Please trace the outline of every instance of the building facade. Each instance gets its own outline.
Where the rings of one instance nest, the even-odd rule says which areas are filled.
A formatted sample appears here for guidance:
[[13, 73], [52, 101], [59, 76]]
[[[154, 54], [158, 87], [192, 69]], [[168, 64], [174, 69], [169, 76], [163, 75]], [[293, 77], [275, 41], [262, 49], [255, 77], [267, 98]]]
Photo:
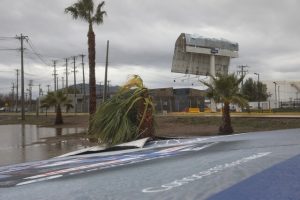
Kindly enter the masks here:
[[268, 81], [263, 81], [263, 82], [267, 87], [267, 91], [270, 96], [268, 100], [270, 102], [270, 106], [271, 108], [290, 107], [300, 107], [300, 81], [283, 81], [272, 80]]
[[165, 111], [170, 112], [182, 112], [187, 111], [188, 108], [199, 108], [200, 111], [204, 111], [205, 106], [205, 91], [189, 88], [182, 88], [178, 89], [168, 88], [160, 88], [158, 89], [150, 89], [149, 91], [150, 95], [152, 98], [157, 112], [161, 112]]

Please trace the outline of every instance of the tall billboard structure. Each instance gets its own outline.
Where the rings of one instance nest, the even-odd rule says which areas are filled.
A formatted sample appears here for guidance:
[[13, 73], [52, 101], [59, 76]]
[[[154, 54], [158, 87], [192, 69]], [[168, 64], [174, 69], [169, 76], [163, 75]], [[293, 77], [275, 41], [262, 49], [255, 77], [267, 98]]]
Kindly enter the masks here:
[[239, 48], [238, 43], [234, 43], [226, 40], [221, 39], [205, 38], [200, 36], [183, 33], [176, 40], [171, 72], [188, 74], [201, 75], [210, 75], [214, 76], [218, 73], [227, 74], [228, 72], [228, 67], [230, 63], [230, 59], [238, 57], [238, 52]]

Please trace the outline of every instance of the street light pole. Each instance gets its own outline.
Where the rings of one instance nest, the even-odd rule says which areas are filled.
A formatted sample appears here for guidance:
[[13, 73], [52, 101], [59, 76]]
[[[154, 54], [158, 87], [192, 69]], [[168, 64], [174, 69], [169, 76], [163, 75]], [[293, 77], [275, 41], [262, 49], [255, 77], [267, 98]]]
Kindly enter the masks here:
[[277, 108], [277, 83], [275, 82], [273, 82], [275, 86], [275, 108]]
[[278, 91], [277, 89], [278, 95], [278, 107], [280, 108], [281, 107], [280, 104], [281, 106], [280, 101], [280, 85], [278, 85]]
[[107, 44], [106, 55], [106, 59], [105, 72], [104, 87], [104, 93], [103, 100], [104, 98], [103, 103], [107, 97], [107, 78], [108, 62], [109, 46], [109, 40], [107, 40]]
[[260, 89], [259, 85], [260, 81], [260, 74], [258, 73], [253, 73], [258, 76], [257, 89], [258, 104], [258, 109], [260, 109]]
[[[102, 93], [102, 82], [99, 82], [100, 86], [99, 93], [99, 97], [101, 103], [101, 101], [104, 102], [104, 93], [103, 95], [104, 90]], [[101, 96], [102, 94], [102, 98], [101, 100]]]

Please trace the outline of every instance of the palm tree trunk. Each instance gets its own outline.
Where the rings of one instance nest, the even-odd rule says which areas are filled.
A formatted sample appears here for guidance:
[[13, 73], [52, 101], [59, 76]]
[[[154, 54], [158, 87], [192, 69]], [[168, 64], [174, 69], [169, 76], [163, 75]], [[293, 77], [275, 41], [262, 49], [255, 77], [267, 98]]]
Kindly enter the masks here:
[[222, 124], [219, 129], [220, 133], [223, 134], [229, 134], [234, 132], [232, 127], [231, 125], [230, 108], [229, 104], [230, 103], [226, 102], [224, 104], [224, 109], [222, 115]]
[[[146, 112], [146, 114], [145, 118], [142, 123], [139, 132], [139, 139], [148, 137], [153, 138], [154, 136], [154, 122], [152, 110], [148, 108]], [[142, 116], [144, 109], [143, 111], [139, 113], [140, 118]]]
[[[149, 108], [146, 111], [146, 115], [140, 127], [139, 132], [139, 139], [148, 137], [153, 138], [154, 136], [154, 124], [153, 113], [152, 108], [147, 107]], [[138, 110], [137, 118], [137, 122], [140, 123], [142, 119], [142, 117], [145, 111], [145, 100], [143, 99], [138, 102], [137, 110]], [[141, 95], [145, 98], [148, 98], [149, 96], [148, 92], [146, 90], [146, 92]]]
[[95, 70], [95, 35], [93, 31], [92, 23], [89, 24], [88, 39], [88, 44], [89, 70], [89, 89], [90, 93], [89, 104], [89, 110], [90, 118], [91, 120], [91, 116], [95, 113], [96, 109], [96, 89]]
[[59, 103], [56, 107], [56, 117], [55, 122], [56, 126], [58, 124], [63, 124], [63, 122], [61, 108], [60, 104]]

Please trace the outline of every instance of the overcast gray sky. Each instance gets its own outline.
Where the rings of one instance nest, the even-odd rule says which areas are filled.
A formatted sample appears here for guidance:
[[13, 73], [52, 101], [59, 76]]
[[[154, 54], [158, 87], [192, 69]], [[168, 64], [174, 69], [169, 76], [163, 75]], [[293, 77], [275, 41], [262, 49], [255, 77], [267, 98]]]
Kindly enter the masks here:
[[[249, 65], [249, 78], [255, 72], [260, 73], [263, 80], [299, 80], [300, 70], [300, 11], [300, 1], [294, 0], [174, 0], [107, 0], [104, 9], [108, 14], [104, 19], [104, 24], [94, 27], [96, 38], [96, 75], [97, 83], [104, 80], [104, 68], [106, 41], [110, 39], [110, 61], [108, 78], [113, 85], [125, 83], [128, 74], [139, 74], [144, 80], [146, 85], [151, 88], [162, 87], [192, 87], [193, 77], [184, 80], [178, 79], [174, 84], [174, 79], [183, 75], [171, 73], [172, 58], [176, 39], [182, 32], [201, 35], [206, 37], [223, 38], [239, 43], [240, 49], [240, 57], [232, 60], [229, 71], [237, 71], [237, 65]], [[87, 54], [87, 24], [79, 20], [73, 20], [71, 16], [63, 13], [66, 7], [76, 2], [75, 0], [0, 0], [0, 37], [12, 37], [22, 33], [28, 36], [37, 52], [43, 55], [44, 61], [50, 65], [53, 59], [59, 59], [58, 68], [59, 77], [64, 76], [63, 59], [72, 56], [80, 54]], [[20, 42], [14, 39], [2, 39], [0, 41], [0, 83], [0, 93], [8, 92], [16, 77], [15, 69], [20, 69], [20, 52], [2, 50], [9, 48], [19, 48]], [[41, 84], [44, 90], [49, 83], [53, 88], [53, 68], [48, 66], [33, 54], [27, 43], [24, 43], [27, 49], [25, 55], [25, 83], [32, 79], [35, 84]], [[77, 83], [82, 81], [81, 67], [78, 64]], [[73, 76], [68, 77], [72, 85]], [[199, 83], [194, 83], [194, 87], [198, 88]]]

